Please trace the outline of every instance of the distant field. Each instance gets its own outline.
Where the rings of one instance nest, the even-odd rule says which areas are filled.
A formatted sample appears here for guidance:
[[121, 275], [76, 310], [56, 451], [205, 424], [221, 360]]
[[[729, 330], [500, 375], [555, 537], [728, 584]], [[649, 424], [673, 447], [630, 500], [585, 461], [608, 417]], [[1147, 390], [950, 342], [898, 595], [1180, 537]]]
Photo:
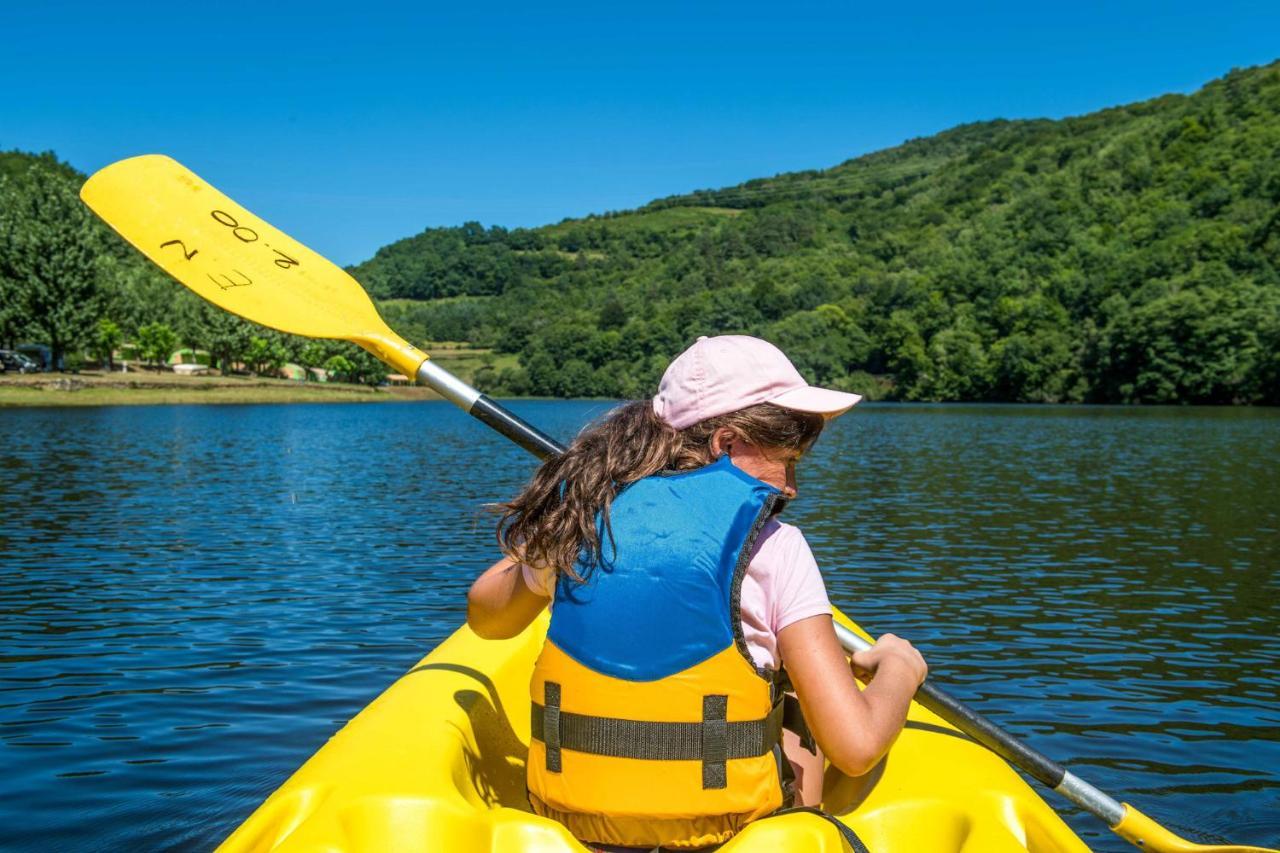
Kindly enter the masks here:
[[[118, 372], [86, 371], [79, 374], [0, 374], [0, 406], [49, 406], [230, 403], [325, 402], [375, 402], [438, 399], [438, 395], [426, 388], [411, 386], [386, 386], [378, 388], [344, 383], [301, 382], [267, 377], [235, 376], [185, 376], [159, 371]], [[495, 355], [490, 349], [469, 347], [465, 342], [437, 341], [423, 344], [423, 349], [443, 367], [470, 384], [476, 372], [488, 362], [499, 370], [517, 365], [517, 356], [510, 354]]]
[[62, 374], [0, 375], [0, 407], [197, 404], [232, 404], [310, 402], [381, 402], [438, 399], [436, 395], [424, 387], [371, 387], [338, 383], [302, 383], [280, 379], [245, 377], [193, 377], [162, 373], [84, 373], [76, 375]]
[[518, 356], [514, 354], [496, 354], [489, 348], [470, 348], [465, 343], [451, 342], [427, 342], [421, 346], [441, 366], [470, 383], [476, 372], [486, 363], [492, 364], [495, 369], [500, 371], [508, 367], [518, 366]]

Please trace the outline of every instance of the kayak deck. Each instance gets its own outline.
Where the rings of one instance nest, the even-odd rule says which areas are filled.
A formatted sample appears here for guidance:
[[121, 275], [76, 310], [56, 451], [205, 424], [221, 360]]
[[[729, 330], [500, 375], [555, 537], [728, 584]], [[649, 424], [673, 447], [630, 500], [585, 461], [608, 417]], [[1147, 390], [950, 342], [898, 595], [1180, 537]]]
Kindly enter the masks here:
[[[529, 737], [528, 680], [548, 625], [546, 613], [518, 637], [503, 641], [480, 640], [464, 625], [346, 725], [270, 797], [218, 848], [223, 851], [376, 850], [419, 851], [583, 851], [583, 847], [559, 824], [532, 814], [526, 798], [524, 765]], [[1011, 851], [1088, 851], [1087, 847], [1011, 767], [914, 702], [907, 726], [884, 761], [865, 777], [851, 778], [827, 767], [824, 808], [854, 829], [871, 851], [966, 851], [972, 853]], [[797, 849], [835, 853], [845, 849], [835, 828], [812, 815], [795, 814], [758, 821], [719, 849], [727, 853]]]

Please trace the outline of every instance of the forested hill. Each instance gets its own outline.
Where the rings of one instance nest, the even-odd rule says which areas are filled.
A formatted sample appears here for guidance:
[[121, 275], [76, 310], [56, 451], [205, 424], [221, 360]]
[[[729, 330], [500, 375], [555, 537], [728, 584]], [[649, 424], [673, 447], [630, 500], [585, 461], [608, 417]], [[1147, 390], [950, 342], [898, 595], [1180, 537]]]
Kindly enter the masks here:
[[794, 173], [658, 200], [640, 209], [514, 231], [477, 225], [430, 230], [386, 247], [352, 271], [378, 297], [391, 324], [420, 340], [463, 340], [519, 354], [519, 367], [481, 371], [476, 381], [491, 392], [635, 397], [651, 393], [667, 360], [699, 335], [746, 331], [780, 344], [812, 380], [898, 399], [1147, 402], [1280, 402], [1280, 63], [1227, 74], [1191, 96], [1172, 95], [1061, 121], [998, 121], [967, 125], [818, 171]]

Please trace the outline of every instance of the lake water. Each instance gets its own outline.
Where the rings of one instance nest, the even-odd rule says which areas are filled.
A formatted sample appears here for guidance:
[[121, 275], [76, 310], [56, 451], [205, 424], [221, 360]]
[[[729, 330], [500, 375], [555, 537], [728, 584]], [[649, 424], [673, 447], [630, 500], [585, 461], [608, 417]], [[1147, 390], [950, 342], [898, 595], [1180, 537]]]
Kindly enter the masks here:
[[[463, 621], [468, 581], [493, 558], [491, 521], [481, 507], [512, 493], [533, 469], [533, 461], [445, 403], [0, 410], [0, 849], [206, 849], [215, 845], [340, 726]], [[805, 531], [825, 572], [832, 598], [869, 630], [907, 635], [925, 650], [936, 680], [1099, 787], [1179, 829], [1265, 845], [1280, 841], [1280, 411], [1260, 410], [867, 405], [833, 425], [800, 469], [801, 496], [785, 515]], [[528, 401], [511, 408], [565, 440], [605, 403]], [[1064, 808], [1072, 825], [1100, 850], [1129, 850], [1093, 818]]]

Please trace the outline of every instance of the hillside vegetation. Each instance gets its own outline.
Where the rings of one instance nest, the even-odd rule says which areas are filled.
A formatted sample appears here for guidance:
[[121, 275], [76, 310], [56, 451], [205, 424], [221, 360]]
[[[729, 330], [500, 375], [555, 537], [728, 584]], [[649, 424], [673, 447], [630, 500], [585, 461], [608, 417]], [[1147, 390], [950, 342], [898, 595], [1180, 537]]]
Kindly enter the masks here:
[[[997, 121], [967, 125], [835, 166], [659, 199], [638, 210], [586, 217], [535, 229], [486, 228], [476, 223], [424, 232], [384, 247], [351, 271], [374, 294], [388, 323], [416, 343], [455, 342], [450, 354], [490, 394], [641, 397], [652, 393], [667, 361], [701, 334], [759, 334], [784, 348], [810, 380], [890, 399], [1280, 404], [1280, 63], [1231, 73], [1190, 96], [1172, 95], [1067, 120]], [[387, 371], [352, 345], [294, 339], [240, 321], [177, 287], [93, 217], [75, 197], [84, 177], [49, 154], [0, 153], [0, 345], [34, 339], [75, 357], [86, 348], [105, 354], [123, 337], [161, 354], [176, 343], [212, 352], [218, 361], [268, 368], [287, 360], [376, 383]]]
[[1188, 403], [1280, 402], [1280, 64], [1230, 73], [1190, 96], [1173, 95], [1062, 121], [998, 121], [967, 125], [822, 170], [791, 174], [656, 200], [642, 209], [511, 231], [472, 224], [430, 230], [386, 247], [352, 271], [377, 297], [397, 299], [387, 319], [422, 339], [461, 340], [519, 356], [519, 366], [481, 370], [477, 380], [490, 392], [634, 397], [651, 393], [666, 361], [699, 335], [738, 332], [761, 335], [784, 347], [811, 380], [896, 399]]

